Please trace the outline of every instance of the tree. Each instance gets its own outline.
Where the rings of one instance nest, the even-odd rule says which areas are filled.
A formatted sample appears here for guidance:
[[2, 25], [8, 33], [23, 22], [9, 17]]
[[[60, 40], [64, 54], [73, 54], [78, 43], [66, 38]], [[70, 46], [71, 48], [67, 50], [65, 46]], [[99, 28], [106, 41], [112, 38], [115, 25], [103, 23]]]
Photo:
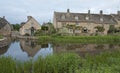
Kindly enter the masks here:
[[104, 32], [104, 30], [105, 30], [103, 26], [97, 26], [94, 28], [96, 28], [98, 32]]
[[109, 33], [115, 33], [116, 29], [114, 25], [110, 25], [108, 32]]
[[20, 25], [18, 24], [12, 24], [14, 32], [15, 31], [19, 31], [20, 27]]

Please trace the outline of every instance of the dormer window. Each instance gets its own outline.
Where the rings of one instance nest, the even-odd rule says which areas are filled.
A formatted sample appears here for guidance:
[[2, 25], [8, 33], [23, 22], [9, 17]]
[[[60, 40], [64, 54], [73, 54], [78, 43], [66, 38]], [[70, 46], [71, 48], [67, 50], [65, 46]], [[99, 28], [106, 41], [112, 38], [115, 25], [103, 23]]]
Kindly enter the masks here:
[[103, 22], [103, 18], [100, 18], [100, 21]]
[[75, 16], [75, 20], [78, 20], [79, 19], [78, 16]]
[[87, 15], [85, 19], [88, 20], [89, 20], [89, 17]]
[[62, 14], [61, 19], [65, 19], [65, 15], [63, 15]]

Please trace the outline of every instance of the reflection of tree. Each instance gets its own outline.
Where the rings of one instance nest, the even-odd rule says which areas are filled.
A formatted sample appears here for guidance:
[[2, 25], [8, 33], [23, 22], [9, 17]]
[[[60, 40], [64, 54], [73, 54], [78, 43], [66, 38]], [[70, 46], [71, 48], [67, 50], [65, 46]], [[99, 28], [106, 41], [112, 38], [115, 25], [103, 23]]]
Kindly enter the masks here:
[[41, 48], [48, 48], [48, 44], [41, 44]]

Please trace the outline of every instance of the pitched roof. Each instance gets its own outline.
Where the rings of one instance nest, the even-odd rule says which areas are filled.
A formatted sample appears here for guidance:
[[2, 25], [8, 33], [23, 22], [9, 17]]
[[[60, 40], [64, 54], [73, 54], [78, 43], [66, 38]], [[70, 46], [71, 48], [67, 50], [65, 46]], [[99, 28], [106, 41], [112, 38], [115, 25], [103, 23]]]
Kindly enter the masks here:
[[21, 28], [22, 27], [32, 19], [33, 19], [39, 24], [36, 19], [35, 19], [31, 16], [27, 16], [27, 20], [28, 19], [26, 22], [22, 22], [21, 24]]
[[[56, 16], [56, 21], [65, 22], [88, 22], [89, 24], [89, 22], [103, 24], [117, 24], [117, 20], [116, 22], [113, 17], [111, 15], [103, 14], [102, 13], [102, 17], [100, 14], [95, 14], [81, 13], [71, 13], [65, 12], [67, 13], [63, 12], [54, 12], [55, 18]], [[86, 17], [90, 17], [89, 18], [87, 21]], [[100, 19], [101, 17], [103, 20], [102, 22]], [[62, 16], [66, 17], [63, 19]], [[76, 17], [79, 19], [74, 18]]]
[[1, 18], [0, 16], [0, 29], [3, 28], [6, 24], [10, 24], [9, 23], [5, 18]]
[[120, 20], [120, 15], [116, 14], [112, 14], [119, 22]]

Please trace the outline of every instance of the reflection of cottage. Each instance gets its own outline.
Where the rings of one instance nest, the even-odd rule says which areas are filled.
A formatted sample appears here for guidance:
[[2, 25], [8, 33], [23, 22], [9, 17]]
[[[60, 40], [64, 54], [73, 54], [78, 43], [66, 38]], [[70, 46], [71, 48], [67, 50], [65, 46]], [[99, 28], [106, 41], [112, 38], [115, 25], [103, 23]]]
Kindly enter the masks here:
[[5, 18], [5, 15], [2, 19], [0, 16], [0, 35], [9, 36], [11, 35], [11, 27], [9, 23]]
[[31, 16], [28, 16], [28, 21], [26, 23], [22, 23], [21, 26], [20, 31], [20, 35], [34, 35], [34, 34], [37, 30], [41, 29], [41, 25]]
[[34, 57], [41, 48], [41, 45], [39, 45], [34, 41], [29, 41], [31, 40], [27, 41], [29, 40], [24, 41], [26, 40], [20, 40], [20, 45], [23, 51], [27, 52], [29, 56]]
[[[103, 30], [102, 34], [106, 35], [109, 29], [109, 26], [112, 25], [118, 25], [120, 28], [120, 24], [116, 21], [118, 20], [117, 18], [118, 18], [120, 18], [120, 11], [118, 14], [111, 16], [113, 15], [103, 14], [103, 12], [101, 9], [100, 14], [91, 14], [89, 9], [88, 13], [71, 13], [69, 9], [68, 8], [67, 12], [54, 12], [54, 17], [53, 22], [54, 26], [57, 31], [57, 32], [62, 33], [63, 33], [62, 31], [63, 29], [67, 30], [63, 32], [65, 33], [74, 34], [74, 33], [79, 34], [83, 33], [83, 34], [85, 33], [90, 34], [94, 34], [98, 32], [98, 28], [97, 30], [96, 27], [102, 27], [104, 28], [104, 32]], [[113, 17], [116, 17], [116, 19], [115, 18]]]

